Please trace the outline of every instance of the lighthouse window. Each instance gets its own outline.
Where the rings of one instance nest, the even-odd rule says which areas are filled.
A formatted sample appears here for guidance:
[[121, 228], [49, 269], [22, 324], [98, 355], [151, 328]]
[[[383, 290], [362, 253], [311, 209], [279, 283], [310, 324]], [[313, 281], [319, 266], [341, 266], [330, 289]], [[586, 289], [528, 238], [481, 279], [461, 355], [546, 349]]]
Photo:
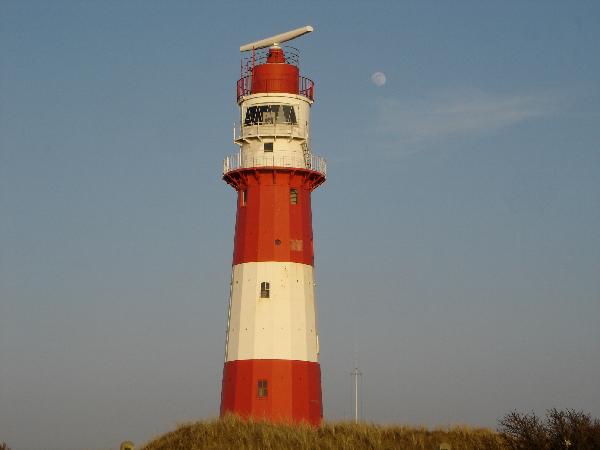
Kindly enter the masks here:
[[285, 123], [296, 124], [297, 124], [297, 121], [295, 113], [294, 107], [290, 105], [282, 105], [282, 107]]
[[294, 107], [291, 105], [257, 105], [248, 107], [245, 114], [244, 123], [245, 126], [252, 125], [259, 125], [266, 124], [270, 125], [275, 124], [297, 124], [297, 120]]
[[261, 286], [260, 298], [270, 298], [270, 283], [268, 282], [263, 282], [262, 281]]
[[247, 190], [243, 190], [242, 192], [241, 190], [241, 206], [246, 206], [247, 200]]
[[264, 143], [264, 151], [267, 152], [273, 152], [273, 149], [274, 145], [271, 141], [270, 143]]
[[258, 397], [260, 398], [264, 398], [268, 396], [267, 380], [262, 379], [264, 380], [258, 380]]
[[298, 202], [298, 194], [297, 189], [293, 188], [291, 189], [290, 190], [290, 202], [292, 205], [296, 205]]

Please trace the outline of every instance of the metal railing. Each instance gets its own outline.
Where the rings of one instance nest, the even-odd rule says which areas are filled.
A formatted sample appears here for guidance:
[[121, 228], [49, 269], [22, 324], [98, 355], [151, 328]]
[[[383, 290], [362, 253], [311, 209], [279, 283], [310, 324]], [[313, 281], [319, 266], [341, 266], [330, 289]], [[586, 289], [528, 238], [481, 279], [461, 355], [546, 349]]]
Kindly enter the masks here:
[[305, 96], [311, 100], [314, 100], [314, 82], [310, 79], [301, 75], [299, 78], [299, 95]]
[[241, 97], [251, 94], [252, 90], [251, 91], [252, 81], [252, 75], [247, 75], [241, 77], [237, 82], [237, 92], [236, 96], [238, 103]]
[[327, 164], [325, 159], [316, 155], [311, 155], [307, 157], [303, 157], [302, 155], [292, 156], [287, 155], [283, 156], [271, 155], [255, 155], [243, 156], [239, 153], [225, 157], [223, 164], [223, 174], [236, 170], [244, 168], [263, 167], [280, 167], [308, 169], [326, 175], [327, 169]]
[[[254, 69], [257, 65], [261, 65], [267, 63], [269, 52], [268, 48], [253, 50], [253, 51], [242, 58], [240, 64], [240, 78], [237, 82], [237, 94], [236, 96], [238, 103], [242, 97], [252, 93], [252, 77]], [[298, 93], [314, 101], [314, 82], [307, 77], [299, 76], [298, 85]], [[282, 48], [286, 64], [292, 65], [299, 68], [300, 57], [300, 53], [298, 49], [292, 46], [285, 45], [280, 48]], [[283, 80], [272, 79], [268, 81], [273, 84], [274, 91], [278, 90], [276, 86], [280, 83], [285, 86], [288, 83]]]
[[300, 126], [296, 124], [288, 123], [261, 123], [263, 122], [247, 125], [242, 125], [237, 121], [234, 125], [234, 141], [244, 138], [262, 136], [271, 136], [275, 137], [279, 136], [293, 138], [308, 139], [308, 128], [305, 126]]
[[[242, 77], [237, 81], [236, 96], [238, 103], [242, 97], [252, 94], [252, 75], [247, 75]], [[300, 95], [309, 98], [310, 100], [314, 100], [314, 82], [309, 78], [302, 76], [298, 76], [298, 95]], [[268, 81], [272, 84], [274, 92], [278, 92], [278, 82], [283, 86], [288, 82], [285, 80], [271, 79]]]
[[[246, 54], [241, 60], [240, 65], [241, 73], [241, 77], [247, 76], [252, 74], [252, 70], [254, 66], [266, 63], [269, 53], [269, 48], [265, 48], [261, 49], [258, 49]], [[280, 47], [282, 48], [285, 60], [285, 63], [299, 67], [300, 57], [300, 53], [298, 49], [292, 46], [285, 45]]]

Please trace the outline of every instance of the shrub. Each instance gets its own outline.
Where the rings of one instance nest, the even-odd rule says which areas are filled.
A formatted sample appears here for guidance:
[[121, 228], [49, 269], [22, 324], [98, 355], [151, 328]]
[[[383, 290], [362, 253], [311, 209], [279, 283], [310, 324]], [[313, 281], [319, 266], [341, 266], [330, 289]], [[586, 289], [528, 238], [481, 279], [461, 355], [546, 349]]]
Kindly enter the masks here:
[[499, 430], [509, 449], [516, 450], [546, 450], [548, 446], [546, 431], [542, 422], [533, 412], [530, 414], [522, 414], [516, 411], [514, 411], [504, 416], [500, 421], [500, 428]]
[[569, 410], [560, 411], [556, 409], [547, 410], [545, 421], [543, 421], [533, 413], [529, 414], [522, 414], [514, 411], [504, 416], [499, 422], [500, 426], [499, 431], [507, 447], [512, 450], [592, 450], [600, 448], [600, 420], [592, 418], [590, 414], [581, 411]]
[[570, 410], [560, 411], [553, 409], [548, 411], [547, 416], [546, 427], [549, 443], [549, 449], [554, 450], [568, 448], [585, 450], [600, 449], [600, 420], [591, 418], [590, 414], [580, 411]]

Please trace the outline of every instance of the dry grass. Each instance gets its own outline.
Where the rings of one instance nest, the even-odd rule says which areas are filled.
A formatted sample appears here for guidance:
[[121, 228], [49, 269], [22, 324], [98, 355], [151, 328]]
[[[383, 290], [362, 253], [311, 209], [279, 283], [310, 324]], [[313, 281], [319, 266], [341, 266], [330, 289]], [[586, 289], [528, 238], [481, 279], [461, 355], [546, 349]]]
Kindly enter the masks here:
[[357, 424], [344, 422], [340, 423], [326, 423], [319, 427], [314, 428], [307, 425], [291, 425], [262, 422], [245, 421], [233, 416], [224, 419], [192, 423], [181, 425], [175, 430], [157, 438], [144, 446], [142, 450], [188, 450], [211, 449], [236, 449], [253, 450], [286, 449], [300, 450], [317, 449], [329, 450], [346, 449], [372, 449], [433, 450], [439, 448], [440, 443], [445, 442], [451, 445], [452, 450], [505, 450], [500, 437], [496, 432], [486, 429], [475, 429], [464, 427], [430, 430], [421, 427], [383, 426], [363, 423]]

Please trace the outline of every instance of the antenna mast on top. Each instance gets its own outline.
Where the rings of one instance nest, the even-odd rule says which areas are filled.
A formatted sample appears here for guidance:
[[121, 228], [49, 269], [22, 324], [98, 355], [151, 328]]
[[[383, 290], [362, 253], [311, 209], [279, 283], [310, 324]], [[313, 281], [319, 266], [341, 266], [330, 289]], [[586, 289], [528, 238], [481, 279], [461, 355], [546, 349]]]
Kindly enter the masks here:
[[257, 41], [247, 44], [240, 46], [240, 52], [255, 50], [280, 44], [287, 41], [294, 39], [305, 34], [309, 33], [313, 31], [313, 26], [306, 26], [283, 33], [279, 34]]

